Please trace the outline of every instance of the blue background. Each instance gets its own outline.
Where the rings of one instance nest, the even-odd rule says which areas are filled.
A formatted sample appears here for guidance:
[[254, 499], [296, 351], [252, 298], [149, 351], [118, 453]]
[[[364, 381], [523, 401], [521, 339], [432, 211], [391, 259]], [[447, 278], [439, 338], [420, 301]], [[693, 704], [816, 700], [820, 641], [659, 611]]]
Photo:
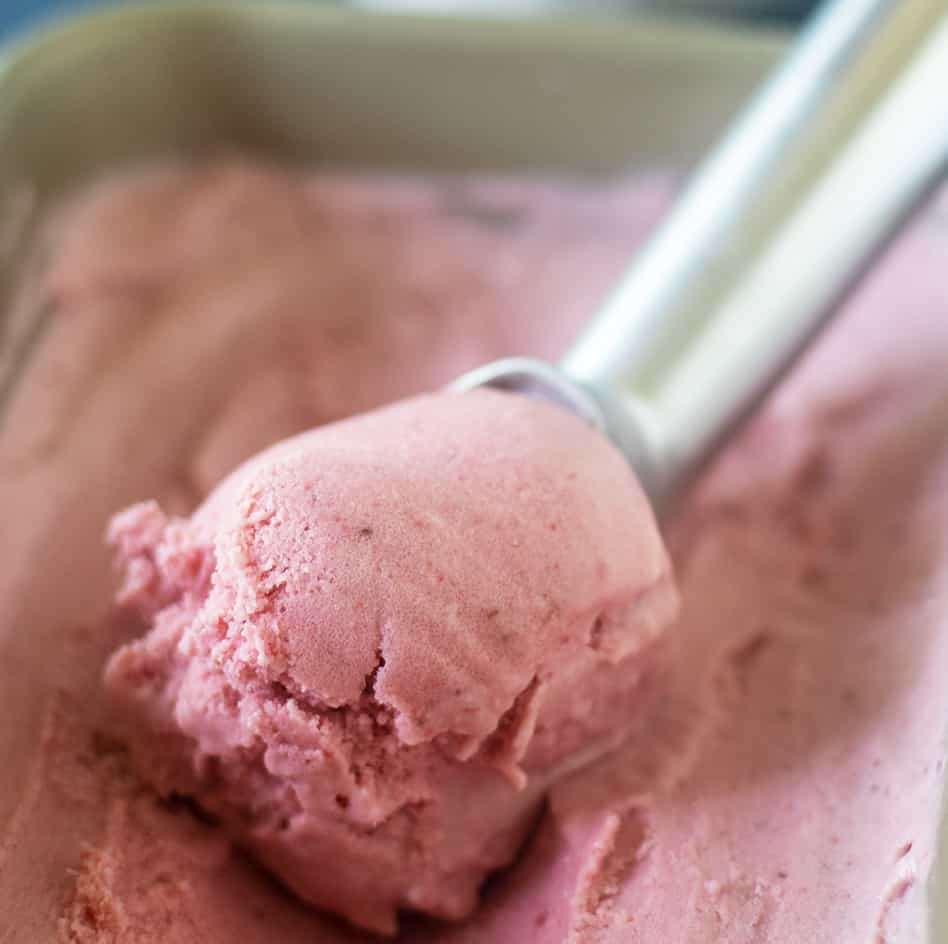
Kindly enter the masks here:
[[6, 40], [30, 26], [52, 17], [81, 9], [92, 5], [92, 0], [0, 0], [0, 37]]
[[[96, 5], [103, 0], [0, 0], [0, 41], [8, 40], [30, 27], [47, 20]], [[813, 5], [814, 0], [758, 0], [756, 6], [759, 11], [766, 11], [772, 17], [777, 13], [777, 18], [790, 17], [800, 14]]]

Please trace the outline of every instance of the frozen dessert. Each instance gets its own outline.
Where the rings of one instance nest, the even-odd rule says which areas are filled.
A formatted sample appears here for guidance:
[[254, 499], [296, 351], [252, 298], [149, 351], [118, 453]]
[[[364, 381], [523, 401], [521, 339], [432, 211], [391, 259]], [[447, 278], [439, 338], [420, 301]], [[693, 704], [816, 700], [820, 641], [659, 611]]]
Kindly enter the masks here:
[[167, 518], [153, 502], [137, 505], [114, 518], [109, 533], [124, 562], [123, 600], [136, 603], [152, 627], [146, 636], [122, 647], [108, 663], [106, 680], [126, 720], [138, 770], [162, 795], [194, 798], [304, 899], [372, 930], [394, 932], [399, 906], [457, 920], [473, 911], [485, 875], [513, 859], [550, 783], [616, 746], [627, 726], [622, 710], [636, 685], [634, 658], [673, 617], [676, 602], [666, 557], [648, 502], [619, 452], [601, 435], [565, 410], [520, 396], [484, 390], [423, 396], [289, 439], [254, 458], [225, 480], [189, 520]]
[[[469, 366], [512, 352], [556, 357], [611, 284], [669, 197], [668, 178], [653, 176], [602, 187], [533, 182], [389, 179], [270, 170], [240, 161], [161, 169], [104, 184], [65, 208], [48, 233], [42, 264], [27, 280], [7, 328], [46, 318], [4, 403], [0, 431], [0, 514], [11, 540], [0, 542], [0, 678], [5, 715], [0, 734], [0, 939], [5, 944], [114, 942], [350, 944], [370, 937], [306, 905], [254, 864], [221, 817], [178, 794], [162, 796], [138, 775], [102, 677], [111, 653], [123, 643], [146, 645], [146, 622], [110, 602], [116, 588], [102, 534], [116, 511], [153, 497], [169, 521], [188, 518], [239, 463], [280, 439], [441, 385]], [[622, 695], [622, 745], [555, 784], [516, 861], [485, 883], [474, 915], [458, 923], [404, 916], [398, 939], [413, 944], [655, 944], [799, 944], [804, 941], [923, 943], [944, 774], [948, 663], [948, 378], [948, 226], [944, 198], [918, 219], [850, 301], [837, 322], [682, 505], [667, 534], [683, 605], [676, 623], [634, 657], [635, 671]]]

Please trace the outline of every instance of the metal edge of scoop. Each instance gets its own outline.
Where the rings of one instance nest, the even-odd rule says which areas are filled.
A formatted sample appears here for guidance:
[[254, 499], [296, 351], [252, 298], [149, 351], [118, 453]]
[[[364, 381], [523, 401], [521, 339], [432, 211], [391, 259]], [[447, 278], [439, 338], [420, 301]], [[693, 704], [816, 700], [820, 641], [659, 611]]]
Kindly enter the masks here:
[[880, 251], [939, 180], [948, 163], [948, 98], [935, 92], [948, 87], [948, 0], [836, 0], [823, 6], [770, 77], [700, 167], [614, 293], [557, 366], [527, 358], [513, 358], [486, 365], [456, 379], [451, 389], [464, 390], [483, 385], [539, 395], [569, 407], [607, 434], [626, 455], [659, 514], [666, 511], [687, 482], [803, 350]]
[[449, 389], [459, 392], [485, 387], [535, 397], [568, 409], [609, 438], [620, 450], [635, 470], [636, 476], [653, 503], [661, 488], [661, 473], [652, 444], [658, 439], [650, 412], [640, 408], [639, 402], [631, 398], [624, 401], [601, 387], [577, 382], [560, 367], [538, 359], [526, 357], [510, 357], [494, 361], [467, 372], [452, 382]]

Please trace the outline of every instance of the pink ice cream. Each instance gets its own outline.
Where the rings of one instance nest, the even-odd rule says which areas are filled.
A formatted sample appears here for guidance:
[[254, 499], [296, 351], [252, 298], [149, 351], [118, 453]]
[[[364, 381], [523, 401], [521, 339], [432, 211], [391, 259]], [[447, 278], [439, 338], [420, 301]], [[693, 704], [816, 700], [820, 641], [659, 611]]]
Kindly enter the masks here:
[[[440, 386], [468, 367], [513, 352], [556, 358], [615, 280], [670, 194], [655, 176], [604, 187], [496, 181], [424, 181], [272, 171], [239, 161], [141, 174], [104, 185], [67, 208], [51, 233], [46, 263], [28, 284], [5, 330], [24, 337], [41, 310], [47, 317], [0, 416], [0, 517], [11, 540], [0, 541], [0, 759], [0, 939], [5, 944], [363, 944], [373, 938], [328, 918], [261, 872], [223, 829], [179, 797], [163, 798], [135, 772], [101, 682], [110, 653], [142, 635], [141, 621], [112, 610], [111, 553], [100, 540], [110, 517], [126, 505], [154, 496], [170, 520], [186, 521], [230, 471], [276, 440]], [[948, 377], [948, 217], [944, 195], [901, 237], [829, 331], [678, 510], [666, 533], [683, 604], [678, 621], [632, 659], [636, 670], [609, 710], [626, 724], [622, 745], [555, 784], [517, 859], [482, 886], [478, 910], [460, 923], [403, 917], [398, 940], [410, 944], [864, 944], [919, 944], [936, 940], [927, 927], [936, 839], [944, 786], [948, 701]], [[490, 767], [505, 797], [520, 796]]]
[[304, 899], [371, 929], [392, 933], [400, 906], [456, 920], [470, 914], [487, 872], [512, 860], [550, 783], [615, 747], [629, 725], [613, 710], [636, 686], [636, 657], [668, 622], [676, 603], [663, 547], [648, 504], [622, 456], [601, 435], [564, 410], [526, 398], [483, 390], [418, 398], [287, 440], [248, 462], [220, 485], [190, 520], [168, 520], [155, 504], [137, 505], [113, 519], [110, 532], [127, 574], [122, 598], [137, 604], [153, 627], [143, 639], [124, 646], [108, 663], [107, 682], [125, 715], [139, 717], [131, 732], [138, 768], [162, 794], [194, 797]]

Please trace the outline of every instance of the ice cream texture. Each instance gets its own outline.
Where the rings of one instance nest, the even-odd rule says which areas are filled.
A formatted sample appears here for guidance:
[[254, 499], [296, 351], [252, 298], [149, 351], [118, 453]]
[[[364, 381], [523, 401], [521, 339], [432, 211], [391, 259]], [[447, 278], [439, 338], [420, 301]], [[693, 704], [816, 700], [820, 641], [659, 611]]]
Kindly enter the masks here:
[[127, 644], [108, 662], [107, 683], [130, 727], [138, 769], [162, 794], [194, 797], [304, 899], [375, 931], [393, 932], [399, 906], [453, 919], [470, 914], [487, 872], [512, 860], [550, 783], [615, 747], [627, 727], [620, 709], [635, 686], [635, 659], [675, 615], [676, 598], [663, 546], [648, 504], [621, 454], [586, 423], [562, 409], [518, 396], [486, 391], [422, 396], [287, 440], [251, 460], [221, 484], [190, 520], [168, 520], [154, 503], [137, 505], [113, 519], [110, 532], [127, 574], [122, 599], [137, 603], [153, 628], [143, 639]]
[[[0, 432], [0, 512], [8, 539], [0, 543], [0, 676], [5, 714], [0, 733], [0, 939], [7, 942], [352, 942], [372, 939], [306, 905], [260, 871], [224, 829], [179, 795], [163, 798], [136, 773], [101, 680], [111, 652], [142, 637], [142, 620], [111, 608], [110, 554], [100, 540], [109, 518], [122, 508], [153, 496], [166, 515], [155, 535], [190, 517], [235, 467], [279, 439], [442, 385], [466, 368], [511, 352], [555, 358], [611, 285], [669, 198], [668, 178], [650, 176], [603, 188], [536, 182], [383, 179], [270, 170], [241, 161], [149, 172], [103, 184], [65, 209], [50, 232], [48, 251], [6, 323], [7, 336], [24, 336], [36, 310], [48, 317], [4, 407]], [[484, 885], [478, 910], [461, 923], [405, 917], [398, 939], [418, 944], [509, 942], [799, 944], [803, 941], [926, 942], [929, 888], [944, 781], [948, 659], [948, 379], [948, 225], [943, 196], [900, 239], [819, 343], [681, 506], [666, 532], [683, 603], [679, 619], [640, 653], [622, 708], [623, 742], [598, 761], [558, 780], [515, 862]], [[485, 762], [485, 768], [507, 792], [510, 780]]]

